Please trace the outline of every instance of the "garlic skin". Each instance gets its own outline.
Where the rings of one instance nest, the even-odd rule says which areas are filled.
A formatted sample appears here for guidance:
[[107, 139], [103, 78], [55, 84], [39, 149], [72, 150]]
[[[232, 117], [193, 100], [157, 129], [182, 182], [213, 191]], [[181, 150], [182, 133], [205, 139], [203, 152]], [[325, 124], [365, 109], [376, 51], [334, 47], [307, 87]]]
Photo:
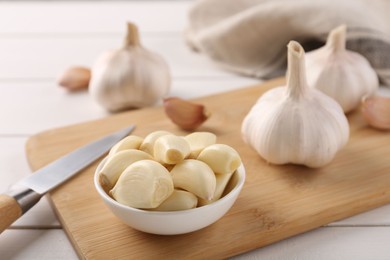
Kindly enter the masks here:
[[170, 97], [163, 100], [164, 111], [170, 120], [179, 127], [184, 130], [193, 130], [197, 128], [203, 124], [211, 115], [206, 109], [204, 105], [199, 104], [195, 103], [175, 97]]
[[267, 161], [274, 164], [301, 164], [314, 168], [323, 166], [331, 162], [338, 150], [342, 148], [347, 142], [349, 137], [349, 125], [341, 106], [331, 98], [319, 91], [308, 86], [306, 80], [304, 60], [304, 50], [298, 42], [292, 41], [288, 45], [288, 58], [287, 85], [272, 89], [263, 94], [244, 119], [242, 126], [242, 134], [245, 141], [249, 144]]
[[373, 94], [379, 88], [379, 80], [376, 73], [366, 58], [358, 53], [352, 51], [346, 50], [346, 26], [342, 25], [331, 31], [327, 40], [326, 45], [314, 51], [307, 53], [306, 58], [306, 69], [308, 85], [320, 90], [324, 93], [333, 98], [342, 106], [344, 113], [348, 113], [358, 107], [362, 98]]
[[70, 91], [77, 91], [87, 89], [89, 85], [89, 83], [91, 76], [91, 72], [89, 68], [77, 66], [75, 67], [71, 67], [66, 70], [58, 77], [57, 81], [59, 85]]
[[390, 97], [380, 96], [375, 96], [364, 98], [362, 101], [362, 114], [367, 123], [371, 126], [378, 129], [385, 130], [390, 130]]
[[170, 89], [171, 80], [169, 68], [165, 61], [158, 55], [142, 47], [140, 43], [137, 26], [129, 22], [127, 36], [124, 46], [120, 49], [108, 52], [100, 56], [95, 63], [92, 69], [92, 75], [89, 88], [90, 93], [97, 102], [108, 110], [114, 112], [129, 108], [139, 108], [153, 105], [167, 95]]

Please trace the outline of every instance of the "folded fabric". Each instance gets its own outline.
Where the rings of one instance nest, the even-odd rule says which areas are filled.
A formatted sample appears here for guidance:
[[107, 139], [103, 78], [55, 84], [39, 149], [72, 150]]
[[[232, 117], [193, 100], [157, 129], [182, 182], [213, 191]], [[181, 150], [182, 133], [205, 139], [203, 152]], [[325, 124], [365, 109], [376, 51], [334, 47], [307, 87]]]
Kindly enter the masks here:
[[205, 54], [226, 69], [242, 74], [254, 77], [269, 78], [284, 73], [286, 61], [286, 45], [291, 40], [299, 41], [307, 51], [317, 48], [324, 43], [329, 31], [342, 24], [347, 24], [347, 48], [360, 53], [367, 58], [376, 71], [383, 84], [390, 86], [390, 1], [386, 0], [249, 0], [202, 0], [196, 2], [189, 12], [189, 24], [186, 34], [187, 42], [192, 48]]

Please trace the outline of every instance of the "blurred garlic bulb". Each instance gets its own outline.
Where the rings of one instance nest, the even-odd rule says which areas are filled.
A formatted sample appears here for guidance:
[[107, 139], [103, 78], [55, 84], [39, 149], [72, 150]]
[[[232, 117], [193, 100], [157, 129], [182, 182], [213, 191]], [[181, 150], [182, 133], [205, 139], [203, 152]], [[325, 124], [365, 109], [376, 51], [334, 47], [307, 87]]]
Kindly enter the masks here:
[[341, 105], [345, 113], [353, 110], [358, 107], [362, 98], [373, 94], [379, 88], [379, 81], [375, 71], [364, 57], [358, 53], [352, 51], [346, 50], [346, 26], [342, 25], [331, 31], [329, 35], [325, 46], [309, 53], [306, 56], [306, 63], [307, 81], [309, 86], [314, 87], [320, 90], [324, 93], [333, 98]]
[[92, 77], [90, 83], [90, 92], [97, 102], [108, 110], [113, 112], [124, 109], [151, 106], [160, 100], [169, 92], [171, 80], [170, 75], [169, 68], [165, 61], [158, 55], [142, 47], [140, 43], [138, 30], [135, 24], [128, 23], [127, 37], [124, 46], [120, 49], [108, 52], [99, 57], [92, 69]]
[[307, 86], [304, 61], [304, 50], [299, 43], [292, 41], [288, 45], [288, 60], [287, 85], [269, 90], [262, 95], [245, 118], [242, 125], [242, 132], [244, 140], [248, 143], [268, 162], [276, 164], [284, 164], [288, 163], [301, 164], [311, 167], [320, 167], [326, 165], [332, 160], [339, 149], [345, 145], [349, 137], [349, 125], [340, 105], [331, 98], [317, 90]]

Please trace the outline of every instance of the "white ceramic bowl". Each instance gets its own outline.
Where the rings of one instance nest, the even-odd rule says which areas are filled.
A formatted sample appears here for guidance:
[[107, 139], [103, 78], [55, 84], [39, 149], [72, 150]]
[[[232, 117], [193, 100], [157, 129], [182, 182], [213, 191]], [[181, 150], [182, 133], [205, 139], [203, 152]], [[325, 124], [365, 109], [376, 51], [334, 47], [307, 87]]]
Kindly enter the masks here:
[[105, 203], [113, 213], [126, 224], [133, 228], [144, 232], [163, 235], [171, 235], [187, 233], [201, 229], [215, 222], [219, 219], [229, 210], [236, 200], [245, 182], [245, 170], [242, 164], [237, 170], [228, 185], [227, 190], [231, 190], [225, 196], [211, 204], [196, 208], [187, 210], [178, 211], [162, 212], [142, 210], [126, 206], [119, 203], [113, 199], [104, 191], [99, 182], [99, 173], [105, 161], [105, 158], [98, 166], [95, 172], [94, 181], [95, 187], [101, 197]]

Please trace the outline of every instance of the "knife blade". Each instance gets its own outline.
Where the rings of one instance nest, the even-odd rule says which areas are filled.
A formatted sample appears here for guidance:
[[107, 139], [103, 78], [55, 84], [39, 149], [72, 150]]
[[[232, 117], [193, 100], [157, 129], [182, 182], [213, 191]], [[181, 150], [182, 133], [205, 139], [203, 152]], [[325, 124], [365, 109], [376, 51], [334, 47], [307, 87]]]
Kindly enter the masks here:
[[88, 144], [75, 150], [40, 169], [33, 174], [19, 181], [3, 194], [0, 194], [0, 233], [2, 233], [5, 229], [37, 203], [43, 195], [50, 191], [69, 179], [73, 176], [78, 173], [103, 155], [114, 145], [133, 131], [136, 126], [132, 125]]

